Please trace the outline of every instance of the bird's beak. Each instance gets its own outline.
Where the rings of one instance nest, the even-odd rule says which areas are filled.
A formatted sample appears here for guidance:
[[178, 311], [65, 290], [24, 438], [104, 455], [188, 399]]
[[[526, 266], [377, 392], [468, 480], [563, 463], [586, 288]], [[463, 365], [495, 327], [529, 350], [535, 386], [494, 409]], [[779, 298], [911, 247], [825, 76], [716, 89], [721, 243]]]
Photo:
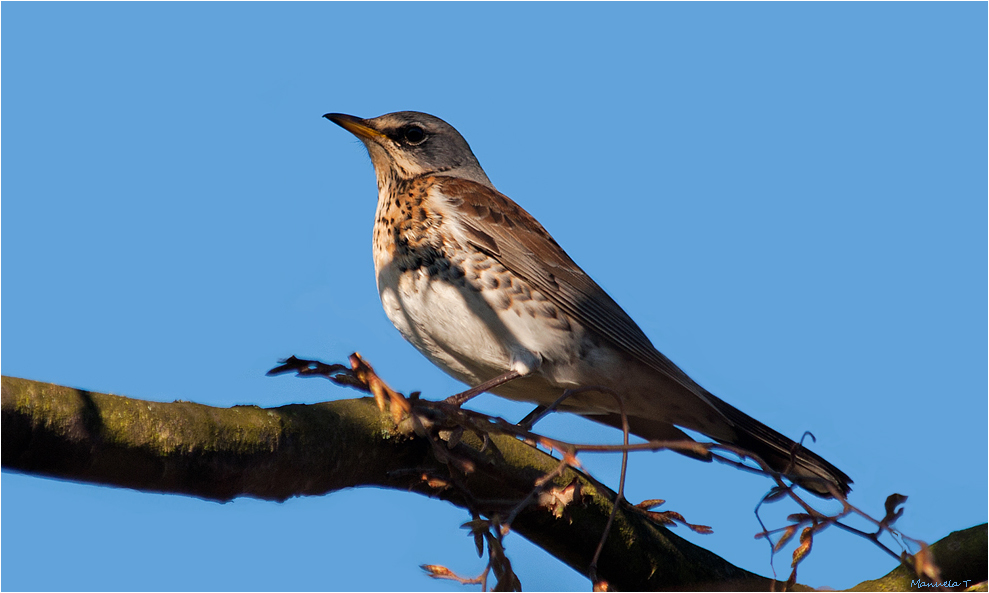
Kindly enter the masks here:
[[367, 124], [366, 120], [349, 115], [336, 113], [328, 113], [322, 116], [362, 139], [382, 139], [387, 137], [385, 134]]

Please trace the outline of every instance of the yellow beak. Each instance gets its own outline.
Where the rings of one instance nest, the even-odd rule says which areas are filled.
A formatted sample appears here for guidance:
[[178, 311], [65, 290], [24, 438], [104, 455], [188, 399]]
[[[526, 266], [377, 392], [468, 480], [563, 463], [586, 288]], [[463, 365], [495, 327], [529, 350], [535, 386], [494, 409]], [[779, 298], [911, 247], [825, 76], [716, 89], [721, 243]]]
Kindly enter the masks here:
[[372, 139], [379, 138], [386, 138], [387, 136], [381, 132], [367, 125], [366, 121], [360, 118], [350, 115], [335, 113], [326, 113], [323, 117], [342, 127], [360, 138]]

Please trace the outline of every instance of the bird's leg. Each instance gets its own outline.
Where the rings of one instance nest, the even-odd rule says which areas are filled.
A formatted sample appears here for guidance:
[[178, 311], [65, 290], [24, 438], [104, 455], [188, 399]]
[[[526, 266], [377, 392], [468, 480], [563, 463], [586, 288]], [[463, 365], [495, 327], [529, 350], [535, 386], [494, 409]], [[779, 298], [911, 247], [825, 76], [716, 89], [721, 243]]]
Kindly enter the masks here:
[[517, 426], [527, 431], [530, 431], [534, 425], [548, 413], [549, 409], [547, 406], [538, 406], [529, 413], [521, 420], [517, 424]]
[[604, 387], [588, 386], [580, 388], [565, 390], [562, 395], [548, 406], [538, 406], [517, 424], [526, 430], [531, 430], [532, 426], [548, 414], [555, 411], [562, 402], [574, 395], [587, 391], [600, 391], [613, 394], [617, 399], [617, 395]]
[[573, 395], [586, 389], [566, 389], [563, 394], [548, 406], [538, 406], [517, 424], [526, 430], [530, 430], [541, 419], [551, 412], [555, 411], [562, 402]]
[[484, 392], [509, 382], [522, 376], [523, 375], [514, 369], [508, 372], [491, 379], [460, 393], [451, 396], [445, 399], [443, 403], [459, 406]]

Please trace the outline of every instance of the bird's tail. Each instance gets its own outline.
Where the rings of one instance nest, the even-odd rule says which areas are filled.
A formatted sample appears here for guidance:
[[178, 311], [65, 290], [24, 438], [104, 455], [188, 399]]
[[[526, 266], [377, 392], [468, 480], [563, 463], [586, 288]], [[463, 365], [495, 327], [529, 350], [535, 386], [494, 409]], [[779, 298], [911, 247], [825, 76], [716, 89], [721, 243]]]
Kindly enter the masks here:
[[848, 494], [852, 480], [843, 472], [822, 457], [712, 395], [708, 394], [711, 402], [732, 425], [735, 435], [731, 440], [714, 437], [718, 441], [735, 446], [755, 454], [768, 464], [771, 469], [778, 472], [805, 489], [817, 495], [828, 498], [832, 498], [828, 483], [844, 496]]
[[[712, 395], [706, 392], [707, 397], [728, 421], [724, 430], [700, 432], [719, 432], [710, 437], [723, 444], [731, 445], [755, 454], [768, 464], [770, 468], [816, 495], [831, 498], [831, 493], [826, 484], [831, 483], [843, 496], [849, 492], [852, 481], [846, 474], [818, 455]], [[670, 423], [659, 420], [630, 416], [628, 420], [629, 432], [647, 440], [668, 440], [691, 441], [691, 437]], [[621, 415], [613, 413], [598, 414], [583, 414], [586, 418], [620, 429], [623, 425]], [[677, 452], [705, 461], [712, 460], [711, 454], [685, 449]], [[723, 435], [728, 432], [732, 433], [731, 439]]]

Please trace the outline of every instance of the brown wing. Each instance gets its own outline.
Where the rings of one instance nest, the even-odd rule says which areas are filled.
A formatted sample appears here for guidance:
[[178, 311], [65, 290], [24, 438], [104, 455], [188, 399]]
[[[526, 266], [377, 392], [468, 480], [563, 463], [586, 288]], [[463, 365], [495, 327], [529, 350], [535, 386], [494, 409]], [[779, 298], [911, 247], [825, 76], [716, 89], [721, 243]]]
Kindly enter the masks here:
[[472, 246], [494, 257], [507, 269], [525, 280], [580, 324], [634, 355], [642, 362], [674, 379], [677, 383], [707, 401], [707, 393], [651, 344], [648, 338], [622, 308], [575, 263], [542, 226], [526, 211], [506, 196], [494, 190], [468, 180], [439, 177], [441, 192], [448, 198], [450, 205], [462, 213], [461, 222]]
[[755, 452], [779, 471], [789, 473], [805, 487], [818, 494], [828, 496], [828, 490], [817, 481], [823, 478], [834, 482], [847, 494], [851, 480], [833, 465], [807, 449], [796, 449], [793, 441], [745, 414], [705, 390], [656, 349], [627, 313], [572, 260], [541, 225], [527, 212], [503, 194], [471, 181], [454, 178], [438, 177], [437, 181], [450, 206], [465, 215], [460, 219], [469, 242], [500, 262], [508, 270], [524, 279], [580, 324], [631, 353], [642, 362], [667, 376], [719, 412], [729, 425], [736, 428], [736, 438], [728, 441]]

